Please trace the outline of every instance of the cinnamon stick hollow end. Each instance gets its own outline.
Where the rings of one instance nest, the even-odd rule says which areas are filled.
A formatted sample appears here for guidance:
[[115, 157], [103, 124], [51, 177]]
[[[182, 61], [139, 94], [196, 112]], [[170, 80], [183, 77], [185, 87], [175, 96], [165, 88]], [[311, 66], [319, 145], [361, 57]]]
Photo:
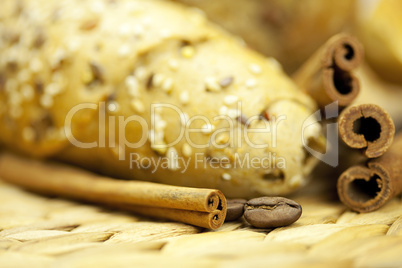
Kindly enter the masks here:
[[359, 212], [370, 212], [378, 209], [393, 197], [400, 193], [402, 186], [402, 180], [393, 174], [392, 171], [381, 163], [377, 162], [368, 163], [368, 167], [358, 166], [351, 167], [342, 174], [339, 179], [337, 188], [340, 199], [343, 203], [352, 209]]
[[134, 212], [143, 215], [157, 218], [161, 218], [185, 223], [209, 229], [215, 230], [222, 226], [224, 222], [226, 215], [226, 208], [221, 210], [216, 210], [212, 212], [204, 212], [187, 210], [166, 208], [143, 206], [119, 205], [118, 208]]
[[319, 101], [321, 107], [325, 106], [332, 102], [337, 101], [339, 106], [344, 107], [348, 105], [354, 101], [358, 95], [360, 91], [360, 84], [358, 79], [354, 75], [349, 72], [346, 72], [338, 68], [329, 68], [322, 71], [323, 88], [325, 91], [325, 101]]
[[340, 177], [337, 184], [337, 188], [339, 197], [342, 202], [351, 209], [360, 212], [368, 212], [373, 211], [381, 207], [386, 201], [390, 199], [391, 192], [388, 173], [384, 170], [380, 169], [377, 171], [373, 171], [366, 167], [362, 166], [354, 166], [345, 171]]
[[226, 199], [222, 192], [218, 190], [214, 190], [216, 191], [211, 191], [206, 200], [207, 204], [206, 203], [207, 211], [207, 212], [211, 212], [217, 210], [226, 210]]
[[354, 166], [342, 173], [338, 180], [337, 188], [340, 199], [343, 203], [355, 211], [364, 212], [374, 211], [382, 206], [388, 201], [402, 192], [402, 134], [396, 137], [394, 143], [389, 150], [382, 156], [378, 158], [372, 159], [368, 162], [367, 167], [361, 166]]
[[324, 53], [322, 60], [323, 60], [324, 69], [322, 75], [324, 89], [326, 94], [329, 98], [329, 101], [338, 101], [339, 106], [347, 106], [355, 99], [360, 91], [360, 87], [358, 79], [350, 72], [360, 66], [363, 60], [363, 48], [357, 39], [350, 35], [344, 34], [340, 34], [335, 36], [328, 41], [328, 46]]
[[332, 66], [340, 69], [344, 71], [351, 71], [355, 69], [360, 66], [363, 61], [364, 55], [364, 50], [361, 44], [356, 38], [351, 35], [345, 34], [339, 34], [328, 40], [328, 48], [326, 51], [327, 55], [324, 55], [324, 66]]
[[363, 105], [354, 106], [346, 108], [340, 115], [338, 120], [340, 137], [349, 147], [357, 149], [364, 149], [365, 156], [369, 158], [374, 158], [383, 155], [389, 148], [392, 144], [395, 132], [395, 127], [392, 119], [388, 113], [381, 107], [373, 104], [361, 104]]
[[357, 96], [360, 91], [360, 87], [358, 79], [353, 75], [352, 71], [358, 67], [363, 62], [363, 48], [357, 39], [350, 35], [346, 34], [338, 34], [329, 39], [297, 72], [293, 75], [294, 81], [310, 95], [315, 99], [321, 108], [335, 101], [338, 101], [338, 105], [342, 107], [349, 105]]

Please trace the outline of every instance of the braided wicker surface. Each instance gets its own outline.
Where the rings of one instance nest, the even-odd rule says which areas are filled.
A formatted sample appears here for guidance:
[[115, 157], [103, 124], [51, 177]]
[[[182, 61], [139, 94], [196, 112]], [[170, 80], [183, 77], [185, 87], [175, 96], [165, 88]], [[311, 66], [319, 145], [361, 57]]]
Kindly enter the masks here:
[[326, 191], [306, 192], [292, 197], [303, 206], [303, 215], [297, 222], [290, 226], [273, 230], [253, 229], [244, 222], [225, 223], [218, 231], [208, 231], [184, 224], [152, 220], [87, 204], [36, 195], [0, 181], [0, 267], [7, 267], [117, 267], [121, 266], [174, 267], [268, 267], [355, 267], [402, 267], [402, 200], [398, 197], [377, 212], [360, 214], [349, 211]]

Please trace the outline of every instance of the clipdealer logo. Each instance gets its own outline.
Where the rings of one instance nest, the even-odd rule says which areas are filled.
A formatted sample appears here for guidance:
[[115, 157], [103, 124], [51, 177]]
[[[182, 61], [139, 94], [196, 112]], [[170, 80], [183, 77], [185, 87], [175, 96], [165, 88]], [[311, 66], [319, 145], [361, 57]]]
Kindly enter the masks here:
[[[107, 147], [117, 149], [119, 160], [126, 161], [126, 148], [139, 148], [150, 142], [152, 149], [159, 150], [164, 150], [171, 147], [184, 140], [193, 148], [201, 149], [211, 147], [218, 149], [240, 147], [244, 141], [249, 147], [259, 149], [270, 148], [277, 148], [277, 126], [287, 119], [286, 115], [281, 115], [277, 117], [272, 116], [269, 120], [261, 120], [261, 116], [257, 115], [247, 118], [246, 122], [241, 122], [246, 126], [242, 128], [236, 127], [235, 122], [241, 114], [241, 102], [237, 103], [238, 116], [218, 115], [210, 119], [203, 115], [195, 115], [191, 117], [174, 105], [165, 103], [152, 103], [150, 109], [150, 124], [141, 116], [135, 114], [128, 117], [113, 114], [105, 102], [97, 103], [82, 103], [72, 108], [68, 113], [65, 120], [65, 134], [70, 143], [77, 147], [86, 149], [93, 148], [103, 148]], [[338, 130], [337, 123], [330, 121], [338, 116], [338, 103], [334, 102], [326, 106], [323, 111], [318, 110], [303, 121], [301, 132], [301, 141], [305, 149], [312, 155], [323, 162], [334, 167], [338, 165]], [[78, 140], [73, 133], [73, 120], [77, 113], [86, 110], [98, 111], [99, 130], [97, 140], [86, 142]], [[174, 113], [181, 126], [175, 139], [168, 143], [164, 142], [164, 132], [159, 131], [161, 123], [160, 115], [162, 109], [169, 109], [170, 113]], [[310, 147], [308, 139], [312, 128], [320, 127], [326, 121], [326, 150], [324, 154]], [[271, 138], [269, 143], [256, 144], [249, 139], [249, 133], [269, 133]], [[128, 140], [126, 136], [126, 129], [129, 123], [139, 124], [137, 128], [140, 132], [135, 135], [140, 138], [134, 142]], [[192, 133], [210, 133], [210, 137], [206, 143], [198, 143], [190, 137]], [[227, 133], [229, 138], [224, 144], [218, 143], [217, 138], [220, 133]], [[213, 129], [214, 122], [225, 121], [228, 127]], [[257, 120], [265, 124], [263, 128], [250, 128], [251, 123]], [[139, 155], [135, 153], [130, 153], [130, 163], [137, 159]], [[194, 127], [194, 122], [203, 123], [203, 127]], [[148, 161], [143, 159], [142, 167], [146, 168]], [[162, 165], [163, 156], [161, 162], [152, 166]], [[180, 160], [183, 164], [188, 160]], [[167, 155], [167, 161], [172, 158]]]
[[[125, 148], [129, 148], [133, 149], [143, 147], [149, 140], [153, 149], [163, 149], [171, 147], [182, 141], [184, 139], [192, 148], [201, 149], [212, 147], [220, 149], [230, 147], [241, 147], [244, 141], [249, 146], [253, 148], [262, 149], [270, 147], [275, 148], [277, 145], [277, 129], [279, 124], [286, 119], [285, 114], [277, 117], [272, 116], [270, 121], [262, 121], [264, 124], [264, 128], [253, 128], [250, 126], [253, 121], [261, 121], [260, 115], [253, 116], [247, 119], [244, 123], [245, 127], [241, 128], [236, 127], [235, 122], [237, 116], [234, 118], [227, 115], [218, 115], [210, 119], [203, 115], [195, 115], [190, 117], [176, 106], [171, 104], [161, 103], [157, 103], [151, 104], [150, 111], [150, 124], [142, 117], [138, 115], [132, 115], [126, 118], [123, 116], [108, 115], [106, 102], [102, 102], [98, 104], [90, 103], [83, 103], [76, 106], [69, 111], [65, 120], [65, 133], [67, 138], [71, 144], [77, 147], [86, 149], [98, 147], [103, 149], [107, 146], [113, 148], [118, 148], [119, 152], [119, 160], [125, 160], [126, 154]], [[73, 133], [73, 120], [78, 112], [89, 109], [94, 111], [98, 110], [99, 132], [98, 141], [85, 142], [78, 140]], [[178, 119], [181, 125], [179, 133], [175, 139], [168, 143], [164, 143], [164, 132], [160, 130], [161, 121], [160, 116], [162, 109], [166, 109], [176, 114], [176, 119]], [[135, 142], [128, 141], [125, 131], [129, 123], [137, 123], [142, 132], [137, 135], [141, 138]], [[265, 143], [257, 144], [250, 140], [249, 133], [266, 133], [271, 135], [270, 143]], [[197, 143], [197, 139], [191, 137], [191, 133], [210, 133], [211, 137], [206, 143]], [[227, 142], [223, 144], [218, 143], [218, 134], [227, 133], [229, 137]], [[223, 121], [227, 123], [227, 127], [221, 128], [214, 130], [213, 123]], [[239, 102], [236, 111], [241, 115], [241, 103]], [[195, 123], [202, 124], [202, 128], [193, 126]], [[118, 130], [110, 127], [110, 125], [117, 126]], [[111, 137], [116, 137], [117, 142]], [[106, 126], [108, 121], [109, 127]], [[106, 139], [108, 143], [106, 146]]]

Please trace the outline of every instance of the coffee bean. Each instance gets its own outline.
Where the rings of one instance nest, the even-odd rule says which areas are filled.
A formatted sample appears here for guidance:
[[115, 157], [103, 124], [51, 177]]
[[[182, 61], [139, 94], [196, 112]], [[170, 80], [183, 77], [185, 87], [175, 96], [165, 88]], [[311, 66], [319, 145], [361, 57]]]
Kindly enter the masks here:
[[289, 225], [293, 223], [300, 218], [302, 213], [302, 209], [299, 204], [292, 200], [281, 197], [260, 197], [247, 201], [244, 208], [245, 209], [244, 216], [247, 222], [248, 222], [255, 227], [260, 228], [270, 228], [284, 226]]
[[227, 202], [227, 213], [225, 221], [233, 221], [239, 219], [243, 214], [244, 210], [244, 206], [247, 201], [248, 200], [242, 199], [228, 199]]

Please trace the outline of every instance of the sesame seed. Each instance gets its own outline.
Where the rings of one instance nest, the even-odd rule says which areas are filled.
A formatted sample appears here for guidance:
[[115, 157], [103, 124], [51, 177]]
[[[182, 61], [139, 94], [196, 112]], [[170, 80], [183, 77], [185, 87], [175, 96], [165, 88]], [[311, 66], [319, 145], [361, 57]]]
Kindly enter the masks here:
[[289, 180], [289, 182], [290, 186], [295, 188], [299, 187], [302, 183], [303, 181], [303, 177], [299, 174], [294, 176]]
[[178, 159], [178, 155], [177, 151], [174, 147], [170, 147], [167, 151], [168, 167], [168, 169], [173, 170], [177, 170], [179, 167]]
[[188, 104], [189, 100], [189, 95], [188, 91], [183, 91], [182, 93], [181, 91], [179, 98], [182, 104]]
[[189, 45], [185, 46], [181, 48], [181, 52], [182, 56], [189, 59], [193, 57], [195, 53], [195, 48], [192, 46]]
[[224, 106], [221, 106], [219, 110], [219, 115], [227, 115], [228, 113], [228, 109], [229, 111], [228, 107]]
[[216, 92], [221, 91], [221, 87], [217, 81], [214, 77], [206, 77], [205, 80], [206, 90], [209, 91]]
[[121, 57], [124, 57], [130, 54], [131, 50], [130, 46], [128, 44], [124, 44], [121, 46], [120, 47], [118, 51], [118, 55]]
[[142, 23], [146, 26], [150, 26], [152, 23], [152, 18], [150, 17], [145, 17], [142, 21]]
[[229, 181], [230, 179], [231, 181], [231, 175], [227, 173], [223, 173], [222, 175], [222, 179], [225, 180]]
[[223, 88], [225, 88], [229, 86], [233, 83], [234, 79], [233, 77], [227, 77], [223, 79], [219, 82], [219, 85]]
[[49, 139], [54, 140], [60, 139], [59, 138], [59, 132], [57, 128], [53, 127], [49, 127], [46, 131], [46, 135]]
[[[231, 168], [231, 164], [229, 162], [227, 163], [221, 163], [224, 169], [225, 168], [226, 169], [230, 169]], [[226, 157], [222, 158], [222, 160], [225, 159], [228, 161], [230, 161], [230, 159]]]
[[[75, 20], [79, 20], [85, 15], [85, 11], [82, 8], [78, 7], [74, 8], [71, 14], [72, 18], [77, 19]], [[58, 10], [56, 10], [56, 12], [61, 12]]]
[[158, 131], [162, 131], [166, 128], [167, 124], [166, 121], [162, 120], [156, 120], [155, 125], [155, 130]]
[[237, 109], [229, 109], [227, 113], [227, 114], [230, 118], [235, 119], [239, 116], [240, 116], [241, 112]]
[[223, 100], [226, 105], [231, 105], [237, 102], [240, 99], [237, 96], [233, 95], [228, 95], [224, 97], [224, 100]]
[[174, 59], [170, 59], [168, 63], [169, 66], [171, 70], [177, 71], [176, 70], [178, 69], [179, 65], [178, 61]]
[[151, 146], [153, 141], [154, 141], [155, 137], [155, 131], [152, 129], [149, 131], [148, 138], [151, 143]]
[[146, 110], [145, 109], [144, 105], [140, 100], [136, 99], [132, 101], [131, 104], [132, 106], [137, 112], [142, 113]]
[[182, 148], [182, 152], [184, 156], [189, 157], [192, 155], [192, 150], [191, 146], [187, 143], [183, 144]]
[[125, 37], [129, 35], [130, 34], [130, 30], [131, 30], [130, 24], [126, 23], [119, 25], [119, 35], [123, 37]]
[[216, 139], [216, 143], [219, 145], [222, 145], [228, 143], [229, 139], [229, 135], [225, 133], [221, 133], [223, 134], [218, 135]]
[[9, 95], [8, 101], [10, 105], [15, 106], [19, 106], [21, 104], [22, 100], [20, 93], [17, 91], [12, 91], [14, 92], [10, 92]]
[[162, 155], [166, 155], [167, 153], [168, 148], [167, 147], [166, 143], [162, 142], [164, 143], [161, 143], [157, 145], [151, 146], [152, 149], [158, 153]]
[[237, 117], [237, 121], [242, 124], [245, 125], [247, 124], [249, 119], [246, 115], [242, 114], [241, 115]]
[[27, 84], [23, 84], [25, 85], [22, 85], [21, 90], [21, 94], [24, 99], [28, 101], [32, 100], [34, 96], [34, 89], [31, 85]]
[[164, 131], [159, 131], [155, 132], [155, 141], [159, 143], [160, 144], [167, 144], [164, 141]]
[[128, 90], [129, 95], [133, 97], [139, 97], [140, 94], [139, 89], [139, 84], [137, 80], [134, 76], [127, 76], [125, 80], [125, 84]]
[[59, 72], [55, 72], [52, 76], [52, 81], [55, 82], [62, 83], [64, 82], [64, 78], [63, 74]]
[[207, 123], [208, 124], [204, 124], [201, 129], [201, 132], [205, 134], [209, 134], [213, 132], [215, 128], [215, 126], [211, 124]]
[[100, 1], [96, 1], [92, 3], [90, 8], [92, 12], [99, 14], [100, 13], [104, 12], [105, 8], [104, 4]]
[[51, 57], [50, 60], [50, 65], [54, 68], [58, 66], [66, 57], [66, 53], [63, 49], [59, 48], [58, 48]]
[[41, 107], [47, 108], [51, 108], [53, 106], [54, 102], [53, 97], [50, 95], [44, 94], [46, 95], [42, 95], [40, 99], [40, 104], [43, 106]]
[[30, 127], [25, 127], [22, 132], [22, 137], [24, 141], [28, 142], [32, 142], [34, 139], [36, 135], [34, 129]]
[[98, 26], [99, 22], [99, 18], [91, 18], [86, 20], [81, 24], [80, 29], [80, 30], [85, 31], [90, 31], [94, 29]]
[[[158, 111], [160, 109], [156, 109], [156, 111], [154, 115], [154, 119], [155, 121], [162, 120], [162, 118]], [[159, 108], [161, 107], [156, 107]]]
[[138, 13], [143, 11], [139, 5], [137, 3], [133, 2], [127, 2], [124, 8], [124, 10], [125, 8], [128, 12], [133, 14]]
[[26, 82], [31, 79], [31, 74], [29, 70], [30, 69], [22, 69], [18, 74], [18, 78], [19, 82], [23, 82], [22, 83]]
[[109, 146], [110, 151], [113, 155], [114, 157], [118, 157], [120, 156], [120, 152], [122, 152], [124, 151], [120, 149], [124, 148], [120, 145], [118, 144], [116, 145], [115, 143], [113, 146]]
[[50, 84], [46, 86], [44, 91], [46, 95], [47, 94], [51, 96], [54, 96], [60, 93], [61, 92], [61, 88], [58, 84], [54, 83], [50, 83]]
[[165, 155], [167, 151], [167, 149], [166, 144], [160, 144], [156, 145], [151, 145], [151, 149], [161, 155]]
[[160, 36], [163, 38], [169, 38], [173, 35], [172, 34], [170, 31], [171, 30], [166, 29], [162, 29], [160, 32]]
[[60, 140], [65, 140], [66, 138], [66, 134], [65, 129], [64, 127], [60, 127], [58, 131], [59, 135], [58, 135]]
[[41, 71], [43, 67], [43, 63], [37, 58], [35, 58], [30, 61], [29, 66], [30, 69], [33, 73], [37, 73]]
[[80, 49], [81, 43], [79, 39], [72, 39], [68, 41], [67, 46], [67, 47], [70, 52], [74, 52], [78, 51], [79, 47]]
[[85, 71], [81, 74], [82, 83], [83, 82], [85, 84], [89, 84], [94, 78], [93, 73], [91, 71], [87, 70]]
[[189, 115], [186, 113], [184, 112], [180, 114], [181, 123], [185, 125], [189, 120]]
[[155, 143], [159, 143], [163, 142], [164, 138], [164, 131], [162, 130], [155, 131], [157, 130], [154, 129], [152, 127], [149, 133], [149, 137], [148, 137], [151, 142], [151, 144], [155, 145]]
[[18, 84], [16, 80], [12, 79], [8, 79], [6, 82], [5, 87], [5, 91], [8, 93], [16, 91], [16, 90], [18, 86]]
[[135, 72], [135, 76], [140, 80], [143, 80], [147, 78], [148, 74], [148, 73], [145, 67], [139, 66], [141, 67], [136, 68]]
[[162, 88], [165, 92], [170, 93], [172, 91], [173, 85], [173, 79], [171, 78], [166, 78], [162, 85]]
[[257, 86], [257, 80], [255, 79], [248, 79], [245, 84], [247, 86], [245, 87], [252, 88], [253, 88]]
[[274, 70], [278, 71], [282, 71], [282, 67], [280, 63], [274, 58], [273, 57], [269, 57], [268, 59], [267, 57], [267, 62]]
[[134, 25], [132, 30], [134, 35], [137, 37], [138, 37], [142, 36], [145, 32], [145, 31], [143, 26], [139, 24], [136, 24]]
[[112, 102], [109, 102], [108, 106], [108, 110], [111, 112], [116, 112], [118, 109], [118, 103], [114, 101], [110, 101]]
[[20, 118], [23, 113], [23, 111], [20, 106], [12, 106], [11, 108], [10, 106], [9, 112], [10, 116], [14, 119], [16, 119]]
[[305, 134], [303, 134], [307, 141], [310, 138], [317, 138], [321, 135], [319, 134], [321, 131], [321, 125], [317, 122], [315, 123], [310, 123], [308, 126], [310, 127], [305, 128], [304, 133]]
[[192, 16], [190, 16], [190, 21], [196, 25], [200, 25], [205, 22], [206, 18], [206, 17], [204, 12], [198, 8], [191, 8], [193, 12]]
[[165, 80], [165, 76], [162, 74], [155, 74], [153, 77], [152, 81], [152, 85], [155, 87], [158, 87], [162, 86], [162, 85]]
[[250, 64], [249, 67], [250, 72], [257, 75], [257, 74], [261, 74], [262, 70], [260, 66], [257, 64]]

